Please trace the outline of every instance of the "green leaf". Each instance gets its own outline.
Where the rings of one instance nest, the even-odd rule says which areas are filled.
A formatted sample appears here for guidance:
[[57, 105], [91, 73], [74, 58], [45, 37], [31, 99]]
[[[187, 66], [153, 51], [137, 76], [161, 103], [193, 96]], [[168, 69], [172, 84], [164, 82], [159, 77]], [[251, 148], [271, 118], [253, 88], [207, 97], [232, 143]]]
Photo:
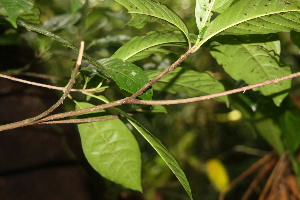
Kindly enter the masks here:
[[199, 32], [201, 32], [201, 31], [210, 20], [210, 19], [212, 15], [212, 11], [214, 4], [217, 1], [215, 0], [196, 0], [195, 13], [196, 21]]
[[184, 35], [180, 32], [176, 31], [166, 31], [162, 32], [150, 32], [145, 36], [141, 36], [135, 37], [120, 48], [116, 51], [112, 57], [118, 58], [123, 60], [134, 61], [141, 59], [150, 55], [154, 52], [160, 47], [164, 46], [168, 46], [180, 44], [183, 45], [186, 43], [186, 39]]
[[225, 11], [232, 4], [234, 0], [218, 0], [216, 1], [215, 2], [213, 7], [213, 11], [216, 12], [221, 13]]
[[[137, 91], [149, 81], [147, 76], [144, 71], [132, 63], [115, 58], [109, 58], [96, 61], [88, 56], [89, 55], [84, 54], [84, 58], [86, 58], [91, 64], [85, 69], [88, 70], [95, 71], [94, 68], [98, 72], [105, 75], [106, 77], [111, 79], [116, 82], [116, 83], [120, 88], [125, 90], [133, 94]], [[31, 25], [21, 22], [20, 25], [31, 31], [33, 31], [46, 36], [54, 40], [71, 49], [77, 53], [78, 49], [68, 41], [64, 39], [57, 35], [45, 30], [41, 27]], [[147, 90], [146, 92], [139, 96], [143, 99], [147, 99], [148, 100], [152, 99], [152, 90]]]
[[[81, 139], [82, 147], [85, 155], [88, 161], [97, 172], [107, 179], [131, 189], [135, 190], [142, 191], [141, 180], [141, 155], [138, 144], [136, 140], [126, 125], [124, 125], [122, 121], [118, 119], [88, 123], [78, 124], [78, 127]], [[82, 102], [77, 104], [77, 109], [92, 107], [94, 105]]]
[[209, 39], [214, 36], [224, 31], [229, 34], [263, 34], [280, 32], [291, 31], [291, 30], [300, 31], [300, 12], [300, 0], [268, 0], [270, 1], [262, 0], [240, 0], [214, 19], [209, 25], [203, 40], [201, 41], [200, 45], [204, 43]]
[[286, 111], [282, 117], [281, 119], [282, 135], [283, 141], [285, 148], [291, 152], [291, 153], [295, 153], [300, 147], [300, 128], [299, 130], [300, 115], [298, 111]]
[[[130, 62], [121, 60], [117, 58], [107, 58], [96, 61], [100, 64], [100, 65], [105, 67], [105, 70], [106, 74], [109, 74], [110, 78], [115, 81], [118, 86], [126, 91], [131, 93], [132, 94], [136, 92], [140, 89], [147, 83], [149, 82], [149, 80], [146, 74], [142, 69]], [[138, 97], [144, 99], [151, 100], [152, 98], [152, 90], [148, 90]], [[91, 67], [93, 66], [88, 66]]]
[[128, 120], [138, 131], [149, 143], [155, 150], [169, 167], [174, 174], [178, 179], [188, 194], [191, 200], [193, 199], [191, 189], [188, 181], [185, 175], [185, 174], [176, 160], [170, 151], [162, 144], [160, 140], [153, 135], [144, 127], [140, 124], [134, 119], [122, 111], [118, 109]]
[[[22, 21], [18, 23], [21, 26], [25, 28], [29, 31], [32, 31], [45, 36], [52, 39], [53, 40], [60, 43], [62, 45], [73, 50], [74, 52], [78, 53], [79, 51], [79, 49], [72, 44], [67, 40], [63, 38], [58, 35], [44, 29], [44, 27], [34, 25], [26, 23]], [[106, 78], [112, 77], [108, 73], [107, 75], [105, 67], [101, 65], [95, 60], [91, 58], [91, 57], [84, 53], [83, 56], [89, 63], [98, 68], [98, 72], [99, 72], [104, 75], [105, 75]]]
[[38, 23], [39, 21], [39, 11], [36, 9], [35, 9], [33, 4], [31, 0], [0, 0], [0, 6], [4, 8], [6, 12], [7, 18], [8, 21], [12, 24], [14, 28], [17, 28], [17, 22], [16, 24], [17, 18], [21, 17], [24, 20], [26, 20], [32, 23]]
[[[287, 75], [291, 73], [290, 67], [281, 65], [279, 57], [280, 51], [280, 41], [270, 41], [259, 43], [255, 43], [263, 38], [267, 38], [267, 36], [256, 36], [234, 37], [229, 37], [225, 37], [218, 43], [216, 42], [212, 43], [212, 47], [211, 54], [230, 76], [236, 80], [244, 80], [248, 84], [253, 84], [273, 79]], [[259, 90], [262, 94], [268, 96], [273, 95], [273, 100], [276, 105], [280, 105], [283, 99], [286, 97], [291, 86], [291, 80], [288, 80], [257, 88], [254, 90]]]
[[151, 21], [151, 18], [156, 18], [160, 20], [163, 20], [175, 26], [181, 30], [183, 32], [187, 39], [190, 44], [188, 30], [184, 23], [174, 12], [169, 9], [164, 5], [160, 4], [160, 3], [149, 0], [115, 0], [129, 10], [129, 13], [132, 14], [132, 20], [134, 20], [134, 24], [133, 22], [132, 25], [136, 24], [135, 26], [139, 28], [144, 27], [142, 26], [146, 23], [145, 22]]
[[[191, 97], [218, 93], [226, 91], [225, 90], [224, 86], [218, 81], [206, 73], [201, 73], [196, 71], [190, 70], [185, 70], [179, 67], [174, 70], [168, 73], [168, 74], [158, 81], [152, 86], [154, 90], [165, 91], [176, 94], [177, 93], [185, 94]], [[149, 70], [145, 72], [148, 74], [149, 79], [156, 77], [162, 70]], [[229, 103], [228, 102], [228, 96], [223, 96], [216, 99]]]
[[34, 25], [23, 22], [19, 22], [19, 25], [25, 28], [29, 31], [32, 31], [40, 34], [50, 38], [53, 40], [58, 42], [64, 46], [69, 48], [73, 50], [73, 51], [77, 53], [79, 52], [78, 48], [77, 48], [68, 41], [53, 33], [44, 29], [44, 27]]

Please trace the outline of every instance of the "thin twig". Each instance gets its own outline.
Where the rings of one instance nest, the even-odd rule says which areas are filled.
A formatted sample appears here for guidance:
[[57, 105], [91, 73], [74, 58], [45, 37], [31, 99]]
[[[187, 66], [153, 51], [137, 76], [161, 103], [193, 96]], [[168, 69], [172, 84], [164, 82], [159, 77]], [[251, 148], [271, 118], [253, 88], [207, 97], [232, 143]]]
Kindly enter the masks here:
[[298, 183], [296, 178], [294, 178], [296, 177], [292, 175], [288, 175], [285, 179], [284, 181], [284, 185], [286, 185], [291, 193], [295, 196], [296, 200], [300, 200], [300, 194], [299, 185], [300, 183]]
[[271, 168], [272, 170], [275, 164], [276, 164], [277, 160], [270, 160], [269, 162], [264, 164], [257, 174], [244, 194], [241, 200], [248, 200], [251, 195], [256, 187], [257, 187], [260, 181], [265, 177], [267, 173], [271, 171]]
[[276, 165], [275, 169], [276, 171], [274, 179], [272, 181], [272, 186], [270, 192], [274, 195], [279, 188], [281, 183], [282, 183], [285, 175], [285, 172], [287, 172], [289, 168], [288, 167], [288, 157], [287, 153], [283, 155], [282, 154], [282, 159], [279, 160], [277, 166], [278, 164], [278, 169]]
[[271, 160], [274, 155], [276, 155], [275, 152], [271, 152], [263, 157], [259, 160], [253, 164], [246, 170], [240, 175], [232, 181], [225, 191], [221, 192], [219, 196], [219, 200], [224, 200], [227, 193], [229, 191], [233, 188], [244, 179], [249, 176], [249, 175], [253, 173], [261, 166], [266, 163], [270, 160]]
[[[0, 74], [0, 77], [3, 78], [8, 79], [14, 81], [23, 83], [36, 86], [45, 88], [49, 89], [56, 90], [64, 91], [65, 89], [65, 87], [61, 87], [49, 85], [35, 82], [25, 80], [14, 77], [8, 75], [2, 74]], [[80, 92], [92, 92], [97, 91], [97, 88], [93, 88], [91, 89], [71, 89], [71, 91]]]
[[119, 116], [103, 116], [105, 117], [90, 118], [76, 119], [72, 119], [62, 120], [54, 121], [40, 122], [40, 124], [69, 124], [76, 123], [74, 124], [85, 123], [95, 122], [111, 120], [119, 118]]
[[[77, 115], [105, 109], [126, 104], [154, 105], [161, 105], [180, 104], [201, 101], [236, 93], [240, 92], [244, 92], [251, 89], [262, 86], [276, 83], [285, 80], [293, 78], [300, 76], [300, 72], [292, 74], [279, 78], [271, 80], [266, 81], [261, 83], [251, 85], [240, 88], [227, 91], [215, 94], [191, 98], [184, 99], [170, 100], [158, 100], [154, 101], [144, 100], [140, 100], [136, 99], [139, 95], [143, 93], [157, 81], [181, 64], [181, 62], [187, 58], [190, 54], [194, 52], [195, 46], [193, 46], [167, 69], [160, 74], [134, 94], [130, 97], [122, 99], [112, 102], [80, 110], [73, 111], [57, 114], [51, 116], [45, 117], [57, 107], [68, 95], [71, 89], [70, 85], [73, 86], [75, 79], [76, 73], [75, 73], [78, 69], [74, 71], [64, 93], [60, 100], [48, 110], [38, 116], [18, 122], [1, 126], [0, 127], [0, 131], [19, 127], [32, 124], [55, 120]], [[76, 68], [77, 68], [79, 62], [82, 58], [78, 58]]]
[[103, 104], [96, 106], [79, 110], [62, 113], [51, 115], [42, 119], [38, 120], [37, 123], [38, 123], [55, 120], [64, 118], [77, 115], [84, 114], [91, 112], [98, 111], [98, 110], [102, 110], [113, 107], [119, 106], [125, 104], [127, 104], [127, 98], [119, 100], [109, 103]]
[[160, 74], [153, 79], [145, 85], [138, 91], [129, 98], [134, 99], [135, 99], [140, 95], [143, 93], [149, 88], [156, 82], [159, 80], [171, 71], [173, 70], [181, 64], [187, 57], [193, 53], [193, 51], [196, 47], [197, 46], [193, 46], [184, 54], [178, 59], [169, 67], [166, 69]]
[[45, 74], [42, 74], [30, 72], [10, 72], [8, 73], [3, 73], [4, 75], [13, 76], [23, 76], [36, 78], [50, 80], [61, 80], [66, 78]]
[[282, 177], [282, 170], [284, 170], [282, 166], [284, 166], [286, 162], [287, 156], [285, 153], [283, 156], [281, 156], [274, 169], [266, 183], [262, 192], [260, 196], [259, 195], [259, 200], [263, 200], [267, 199], [267, 195], [269, 194], [270, 191], [272, 194], [272, 191], [274, 183], [278, 183], [279, 181]]
[[42, 119], [37, 122], [40, 122], [54, 120], [86, 113], [109, 108], [126, 104], [130, 104], [151, 105], [160, 105], [181, 104], [185, 103], [196, 102], [211, 99], [218, 97], [245, 91], [248, 90], [258, 87], [267, 85], [275, 83], [300, 76], [300, 72], [292, 74], [283, 77], [272, 80], [271, 80], [256, 84], [247, 86], [240, 88], [227, 91], [215, 94], [197, 97], [184, 99], [170, 100], [144, 100], [132, 99], [132, 97], [126, 98], [109, 103], [96, 106], [89, 108], [73, 111], [52, 115]]
[[82, 62], [82, 58], [84, 49], [84, 43], [82, 40], [81, 44], [80, 49], [75, 67], [75, 68], [68, 83], [65, 88], [64, 91], [63, 95], [61, 97], [55, 104], [45, 111], [37, 116], [30, 118], [17, 122], [12, 123], [0, 126], [0, 131], [8, 130], [33, 124], [38, 120], [48, 115], [60, 105], [69, 94], [75, 82], [75, 79], [80, 67]]
[[298, 72], [289, 75], [271, 80], [266, 81], [259, 83], [243, 87], [227, 91], [219, 93], [208, 95], [197, 97], [183, 99], [169, 100], [155, 100], [157, 101], [150, 100], [146, 100], [130, 99], [130, 104], [135, 104], [154, 105], [162, 105], [181, 104], [195, 102], [211, 99], [236, 93], [240, 92], [244, 92], [251, 89], [271, 84], [273, 84], [300, 76], [300, 72]]

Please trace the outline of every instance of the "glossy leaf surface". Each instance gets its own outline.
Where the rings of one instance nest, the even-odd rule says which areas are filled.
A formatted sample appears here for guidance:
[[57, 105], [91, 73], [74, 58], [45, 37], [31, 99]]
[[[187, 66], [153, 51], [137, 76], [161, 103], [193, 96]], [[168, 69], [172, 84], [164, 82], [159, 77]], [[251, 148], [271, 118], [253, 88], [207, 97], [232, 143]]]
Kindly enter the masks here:
[[[118, 119], [88, 123], [78, 124], [79, 131], [83, 150], [88, 161], [97, 172], [107, 179], [131, 189], [135, 190], [142, 191], [141, 180], [141, 155], [137, 141], [124, 123]], [[82, 102], [77, 104], [77, 109], [81, 109], [90, 107], [94, 105]]]
[[[111, 79], [115, 81], [119, 87], [123, 89], [132, 94], [136, 92], [149, 81], [147, 76], [145, 72], [140, 68], [132, 63], [115, 58], [105, 58], [107, 59], [102, 59], [97, 61], [100, 65], [105, 67], [105, 70], [106, 74], [109, 74]], [[143, 99], [147, 99], [148, 100], [152, 99], [152, 90], [147, 90], [146, 92], [139, 96]]]
[[148, 142], [160, 156], [168, 166], [178, 179], [188, 194], [191, 200], [193, 199], [191, 189], [188, 181], [185, 174], [173, 155], [172, 154], [161, 142], [160, 140], [153, 135], [144, 127], [140, 124], [134, 119], [125, 113], [123, 113], [131, 124], [136, 128], [136, 129]]

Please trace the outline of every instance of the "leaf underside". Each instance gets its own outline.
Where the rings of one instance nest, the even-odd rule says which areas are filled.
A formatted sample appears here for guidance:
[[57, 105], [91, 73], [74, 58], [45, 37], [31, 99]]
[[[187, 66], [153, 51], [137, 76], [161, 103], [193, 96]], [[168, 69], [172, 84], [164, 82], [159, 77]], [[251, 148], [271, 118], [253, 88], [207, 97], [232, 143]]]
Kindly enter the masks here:
[[[188, 97], [193, 97], [224, 92], [225, 90], [224, 86], [218, 81], [206, 73], [201, 73], [196, 71], [190, 70], [185, 70], [179, 67], [174, 70], [170, 72], [165, 76], [154, 84], [153, 87], [154, 90], [165, 91], [176, 94], [179, 93], [188, 95]], [[150, 80], [161, 72], [161, 70], [148, 70], [146, 72]], [[223, 96], [216, 99], [229, 103], [228, 102], [228, 96]]]
[[195, 14], [197, 26], [199, 31], [200, 32], [204, 26], [208, 23], [212, 15], [212, 11], [214, 4], [216, 0], [196, 0]]
[[217, 1], [215, 0], [196, 0], [195, 12], [196, 22], [199, 32], [201, 32], [201, 31], [209, 21], [212, 15], [212, 11], [214, 4]]
[[300, 0], [274, 0], [270, 1], [262, 0], [240, 0], [225, 11], [216, 17], [209, 25], [207, 30], [201, 43], [202, 44], [212, 37], [220, 33], [233, 34], [239, 35], [246, 34], [263, 34], [280, 32], [285, 31], [289, 31], [293, 30], [298, 31], [300, 30]]
[[157, 18], [157, 19], [165, 21], [173, 25], [182, 31], [186, 37], [189, 42], [189, 37], [188, 30], [186, 26], [182, 20], [172, 11], [164, 5], [160, 4], [160, 3], [149, 0], [115, 0], [129, 10], [128, 11], [128, 12], [133, 15], [133, 19], [131, 19], [135, 21], [130, 23], [135, 24], [140, 28], [147, 22], [151, 21], [151, 18]]
[[116, 51], [112, 57], [118, 58], [123, 60], [127, 60], [132, 62], [146, 57], [150, 55], [156, 51], [160, 49], [157, 49], [163, 46], [169, 46], [181, 44], [181, 45], [185, 45], [187, 41], [185, 37], [182, 33], [183, 32], [175, 31], [165, 31], [163, 32], [150, 32], [145, 36], [141, 36], [135, 37], [120, 48]]
[[[271, 41], [263, 43], [254, 43], [259, 36], [235, 37], [229, 37], [224, 37], [222, 41], [212, 43], [212, 49], [211, 53], [218, 63], [223, 66], [225, 70], [230, 76], [236, 80], [244, 80], [248, 84], [253, 84], [273, 79], [287, 75], [291, 73], [290, 67], [281, 65], [279, 58], [280, 50], [280, 41]], [[268, 85], [257, 88], [262, 94], [268, 96], [273, 95], [273, 100], [276, 105], [279, 105], [286, 96], [291, 85], [291, 80], [288, 80]], [[233, 43], [228, 44], [228, 40]], [[248, 41], [254, 41], [252, 43]]]

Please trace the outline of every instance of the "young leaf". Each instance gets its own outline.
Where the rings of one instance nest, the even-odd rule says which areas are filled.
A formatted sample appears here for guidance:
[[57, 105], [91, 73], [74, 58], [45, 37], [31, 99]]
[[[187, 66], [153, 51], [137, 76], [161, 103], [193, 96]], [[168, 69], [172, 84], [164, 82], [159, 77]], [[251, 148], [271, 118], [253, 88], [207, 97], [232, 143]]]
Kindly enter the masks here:
[[178, 179], [188, 194], [191, 200], [193, 199], [191, 189], [188, 181], [185, 175], [185, 174], [176, 160], [170, 151], [162, 144], [160, 140], [153, 135], [144, 127], [140, 124], [134, 119], [125, 113], [121, 111], [121, 112], [128, 120], [137, 130], [149, 143], [155, 150], [169, 167]]
[[36, 9], [34, 9], [34, 5], [33, 5], [32, 1], [28, 0], [0, 0], [0, 6], [4, 8], [6, 12], [7, 16], [7, 20], [12, 24], [14, 28], [17, 28], [17, 24], [16, 21], [18, 17], [22, 17], [23, 14], [23, 18], [31, 19], [30, 22], [32, 22], [37, 23], [39, 20], [39, 11]]
[[147, 22], [153, 17], [158, 19], [163, 20], [175, 26], [181, 30], [183, 32], [187, 39], [190, 44], [188, 30], [183, 21], [172, 11], [166, 7], [166, 6], [154, 1], [150, 0], [115, 0], [119, 3], [128, 9], [129, 13], [133, 14], [132, 15], [132, 19], [131, 21], [133, 26], [134, 23], [136, 27], [140, 28]]
[[204, 28], [207, 23], [208, 22], [209, 22], [212, 15], [212, 9], [216, 0], [196, 0], [195, 13], [196, 21], [199, 32]]
[[268, 1], [264, 0], [240, 0], [225, 11], [219, 15], [209, 24], [208, 29], [205, 34], [203, 39], [199, 45], [203, 44], [205, 42], [212, 37], [220, 33], [225, 31], [229, 34], [263, 34], [272, 33], [295, 30], [296, 31], [300, 31], [300, 0], [291, 0], [287, 1], [277, 0]]
[[[281, 65], [279, 58], [280, 50], [280, 41], [270, 41], [263, 43], [254, 43], [261, 38], [258, 36], [250, 36], [248, 37], [224, 37], [220, 43], [216, 42], [212, 43], [212, 49], [211, 53], [218, 63], [223, 66], [226, 72], [233, 78], [237, 80], [244, 80], [248, 84], [253, 84], [277, 78], [291, 73], [290, 67]], [[287, 95], [291, 85], [291, 80], [285, 81], [257, 88], [265, 96], [273, 95], [273, 100], [276, 105], [280, 105], [282, 101]]]
[[163, 46], [167, 46], [181, 44], [183, 45], [186, 44], [186, 39], [184, 35], [180, 32], [178, 31], [167, 31], [163, 32], [150, 32], [145, 36], [135, 37], [120, 48], [116, 51], [112, 57], [118, 58], [123, 60], [134, 61], [150, 55], [153, 53], [153, 49], [157, 50], [159, 47]]
[[[81, 139], [82, 147], [85, 155], [88, 161], [91, 165], [99, 174], [107, 179], [131, 189], [135, 190], [142, 191], [141, 180], [141, 155], [138, 144], [136, 140], [130, 131], [122, 121], [118, 119], [103, 121], [88, 123], [78, 124], [78, 127]], [[77, 109], [87, 108], [94, 105], [82, 102], [77, 102]]]
[[[132, 94], [138, 91], [143, 86], [147, 83], [149, 82], [149, 80], [146, 74], [142, 69], [130, 62], [118, 59], [119, 58], [105, 58], [107, 59], [102, 59], [97, 61], [100, 65], [105, 67], [105, 70], [106, 74], [109, 74], [110, 78], [115, 81], [118, 86], [122, 89], [126, 90], [128, 92], [132, 93]], [[147, 99], [148, 100], [152, 99], [152, 90], [148, 90], [139, 96], [143, 99]], [[91, 67], [95, 67], [93, 66], [88, 66]]]
[[[190, 97], [192, 97], [217, 93], [224, 92], [225, 90], [223, 85], [218, 81], [206, 73], [201, 73], [196, 71], [190, 70], [185, 70], [179, 67], [174, 70], [170, 72], [165, 76], [154, 84], [153, 87], [154, 90], [165, 91], [176, 94], [177, 93], [187, 94]], [[150, 80], [161, 72], [161, 70], [148, 70], [146, 72]], [[228, 103], [228, 97], [226, 96], [216, 98], [218, 99], [227, 103]]]

